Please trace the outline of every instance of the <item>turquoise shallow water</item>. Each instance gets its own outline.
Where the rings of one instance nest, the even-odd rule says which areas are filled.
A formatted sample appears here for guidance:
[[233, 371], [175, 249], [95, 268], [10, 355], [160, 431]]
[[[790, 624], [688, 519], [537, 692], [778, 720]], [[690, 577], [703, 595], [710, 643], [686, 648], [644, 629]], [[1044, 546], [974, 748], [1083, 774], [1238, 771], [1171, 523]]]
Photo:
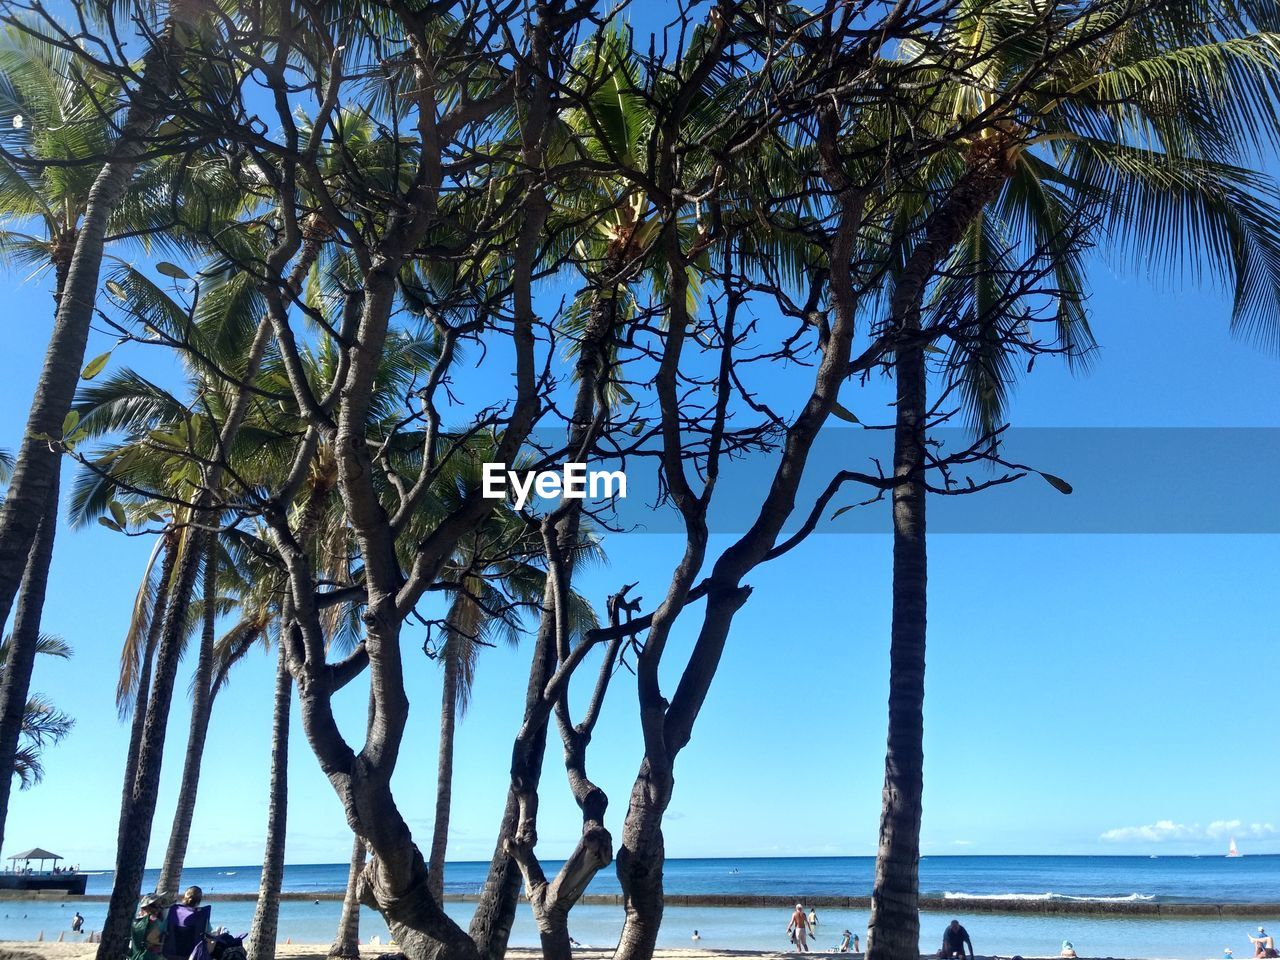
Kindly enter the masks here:
[[[1280, 917], [1262, 916], [1249, 920], [1115, 919], [1098, 917], [966, 914], [957, 913], [969, 930], [980, 954], [1043, 956], [1057, 954], [1063, 939], [1071, 940], [1081, 956], [1171, 958], [1178, 960], [1215, 960], [1230, 945], [1239, 959], [1252, 956], [1246, 934], [1259, 924], [1280, 930]], [[692, 931], [698, 928], [705, 948], [786, 950], [787, 911], [753, 908], [668, 907], [658, 945], [665, 948], [689, 946]], [[99, 902], [68, 904], [0, 901], [0, 939], [34, 939], [42, 930], [46, 939], [56, 939], [60, 931], [68, 931], [72, 911], [78, 908], [86, 918], [88, 929], [100, 928], [107, 904]], [[341, 903], [327, 900], [319, 903], [288, 901], [281, 904], [280, 937], [299, 943], [328, 943], [334, 937]], [[582, 904], [572, 912], [570, 925], [573, 936], [586, 946], [612, 947], [621, 928], [621, 907]], [[815, 948], [833, 948], [845, 926], [859, 933], [865, 943], [866, 912], [821, 911]], [[248, 930], [254, 908], [253, 902], [230, 902], [214, 905], [214, 920], [238, 933]], [[925, 913], [922, 917], [922, 952], [936, 950], [951, 914]], [[517, 946], [537, 947], [537, 937], [527, 907], [522, 906], [511, 942]], [[378, 934], [384, 943], [390, 938], [379, 916], [365, 910], [362, 919], [362, 941]], [[470, 920], [471, 904], [450, 903], [447, 911], [461, 923]]]
[[[921, 891], [926, 895], [1014, 896], [1027, 899], [1145, 900], [1161, 902], [1280, 903], [1280, 856], [1210, 857], [926, 857], [921, 863]], [[1259, 915], [1242, 920], [1115, 918], [1094, 916], [965, 914], [959, 901], [954, 910], [970, 930], [980, 954], [1039, 956], [1056, 955], [1064, 939], [1072, 941], [1081, 956], [1169, 958], [1176, 960], [1218, 960], [1228, 945], [1241, 960], [1252, 956], [1246, 933], [1260, 924], [1280, 932], [1280, 916]], [[778, 858], [760, 859], [668, 860], [665, 873], [667, 892], [674, 894], [773, 894], [803, 899], [809, 895], [867, 896], [871, 890], [873, 858]], [[786, 909], [668, 906], [659, 943], [661, 947], [686, 947], [695, 928], [702, 934], [701, 947], [786, 950]], [[0, 901], [0, 939], [33, 939], [42, 931], [48, 940], [69, 929], [71, 913], [78, 906], [91, 930], [100, 927], [106, 903]], [[249, 929], [253, 902], [216, 903], [217, 894], [257, 892], [259, 866], [192, 868], [184, 873], [183, 882], [200, 884], [215, 904], [214, 920], [238, 933]], [[299, 942], [328, 943], [336, 930], [340, 902], [302, 900], [281, 904], [280, 936]], [[577, 907], [571, 915], [571, 933], [583, 944], [604, 948], [615, 944], [623, 917], [619, 906], [590, 904]], [[288, 866], [283, 889], [294, 894], [341, 890], [346, 883], [346, 864]], [[866, 912], [821, 910], [817, 948], [831, 948], [846, 925], [865, 939]], [[477, 891], [488, 864], [461, 863], [448, 865], [446, 888], [454, 894]], [[929, 912], [922, 917], [922, 951], [934, 952], [950, 914]], [[514, 945], [537, 946], [537, 937], [527, 907], [522, 907], [513, 936]], [[390, 939], [380, 917], [365, 911], [361, 937]], [[617, 893], [617, 878], [608, 870], [594, 880], [590, 893]], [[109, 871], [90, 876], [89, 893], [106, 894], [112, 885]], [[471, 903], [449, 903], [449, 913], [464, 924], [470, 919]], [[146, 890], [155, 883], [155, 872], [148, 871]]]

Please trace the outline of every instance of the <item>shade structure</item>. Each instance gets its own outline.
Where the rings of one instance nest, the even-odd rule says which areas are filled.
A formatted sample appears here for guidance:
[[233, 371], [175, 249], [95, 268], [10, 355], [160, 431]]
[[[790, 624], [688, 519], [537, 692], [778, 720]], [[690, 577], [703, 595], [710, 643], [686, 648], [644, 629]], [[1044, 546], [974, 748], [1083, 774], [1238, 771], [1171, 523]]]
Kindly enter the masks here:
[[59, 860], [63, 859], [61, 856], [39, 847], [30, 850], [12, 855], [7, 859], [11, 861], [42, 860]]

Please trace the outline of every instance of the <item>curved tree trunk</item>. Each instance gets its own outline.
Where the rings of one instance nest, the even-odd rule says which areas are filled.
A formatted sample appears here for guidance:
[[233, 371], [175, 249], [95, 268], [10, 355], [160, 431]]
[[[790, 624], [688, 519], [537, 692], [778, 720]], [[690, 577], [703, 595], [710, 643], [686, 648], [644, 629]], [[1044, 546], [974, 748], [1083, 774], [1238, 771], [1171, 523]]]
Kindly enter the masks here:
[[330, 949], [328, 956], [337, 960], [354, 960], [359, 957], [360, 902], [359, 897], [360, 878], [366, 861], [366, 849], [362, 839], [357, 835], [354, 840], [348, 880], [340, 922], [335, 940]]
[[520, 817], [520, 802], [518, 788], [536, 794], [540, 780], [547, 739], [547, 722], [529, 725], [529, 719], [542, 697], [542, 692], [555, 671], [556, 661], [553, 626], [544, 615], [536, 638], [526, 695], [525, 720], [513, 750], [512, 776], [494, 854], [469, 930], [482, 960], [504, 960], [519, 901], [522, 878], [521, 870], [509, 851], [509, 845], [518, 835]]
[[38, 530], [29, 556], [15, 615], [9, 651], [0, 688], [0, 849], [2, 847], [12, 782], [13, 761], [18, 748], [40, 634], [41, 619], [56, 530], [59, 502], [59, 478], [55, 472]]
[[274, 960], [278, 925], [279, 899], [284, 867], [288, 792], [288, 742], [293, 679], [288, 669], [287, 646], [281, 641], [279, 648], [275, 690], [269, 803], [266, 845], [259, 894], [247, 947], [249, 960]]
[[456, 601], [450, 607], [446, 621], [446, 628], [449, 632], [444, 655], [436, 803], [429, 861], [429, 889], [437, 900], [443, 899], [445, 863], [450, 815], [459, 672], [459, 645], [451, 623], [457, 605]]
[[[469, 929], [469, 934], [476, 944], [482, 960], [504, 960], [519, 899], [522, 880], [520, 869], [506, 849], [506, 841], [515, 836], [519, 817], [519, 804], [514, 789], [509, 788], [496, 846]], [[541, 739], [545, 749], [545, 732]]]
[[204, 609], [202, 633], [194, 679], [190, 730], [173, 824], [165, 857], [157, 884], [157, 892], [168, 901], [176, 900], [196, 804], [203, 755], [211, 711], [217, 593], [217, 538], [209, 536], [206, 554], [204, 576]]

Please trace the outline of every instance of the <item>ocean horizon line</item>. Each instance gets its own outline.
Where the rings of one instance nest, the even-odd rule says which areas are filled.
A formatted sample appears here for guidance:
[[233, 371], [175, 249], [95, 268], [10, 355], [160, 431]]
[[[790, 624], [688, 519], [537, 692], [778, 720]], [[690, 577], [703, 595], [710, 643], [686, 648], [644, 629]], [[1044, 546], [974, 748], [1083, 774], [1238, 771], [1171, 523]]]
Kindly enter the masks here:
[[[1250, 853], [1231, 859], [1221, 852], [1148, 854], [1143, 853], [1109, 854], [1056, 854], [945, 853], [922, 855], [920, 860], [961, 859], [1094, 859], [1098, 860], [1203, 859], [1241, 860], [1280, 857], [1280, 850], [1272, 852]], [[875, 860], [876, 854], [809, 854], [805, 855], [736, 855], [665, 857], [666, 862], [694, 863], [699, 862]], [[244, 869], [261, 865], [234, 863], [188, 863], [187, 869]], [[285, 866], [302, 868], [346, 866], [345, 861], [287, 861]], [[490, 857], [473, 859], [446, 860], [446, 866], [472, 866], [490, 863]], [[114, 867], [90, 867], [79, 871], [88, 874], [114, 873]], [[564, 857], [547, 857], [546, 862], [563, 863]], [[161, 865], [149, 863], [145, 870], [159, 870]]]

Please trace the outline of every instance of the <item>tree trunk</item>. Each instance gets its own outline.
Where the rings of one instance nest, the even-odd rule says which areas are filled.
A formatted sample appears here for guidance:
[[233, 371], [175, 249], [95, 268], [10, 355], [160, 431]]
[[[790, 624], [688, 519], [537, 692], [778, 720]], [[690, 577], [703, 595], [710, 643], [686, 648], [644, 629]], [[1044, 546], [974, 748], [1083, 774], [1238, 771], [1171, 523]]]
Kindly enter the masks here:
[[144, 139], [166, 111], [166, 92], [174, 76], [168, 61], [174, 50], [174, 25], [172, 9], [168, 22], [147, 53], [142, 67], [143, 83], [157, 88], [141, 94], [131, 103], [112, 158], [102, 166], [91, 185], [64, 281], [59, 267], [60, 288], [56, 316], [4, 505], [0, 512], [0, 624], [7, 622], [50, 491], [56, 487], [62, 451], [47, 438], [62, 438], [62, 424], [71, 407], [80, 379], [91, 322], [93, 317], [109, 220], [125, 193], [146, 147]]
[[926, 502], [927, 368], [920, 313], [928, 284], [975, 217], [999, 194], [1016, 155], [1000, 137], [974, 144], [966, 171], [925, 223], [921, 239], [904, 264], [891, 301], [890, 321], [900, 332], [895, 348], [896, 412], [894, 443], [894, 476], [899, 482], [893, 489], [893, 586], [890, 663], [889, 725], [878, 852], [868, 931], [867, 960], [919, 960], [918, 872], [923, 780], [923, 723], [927, 598]]
[[[506, 841], [515, 836], [519, 817], [519, 805], [514, 789], [509, 788], [496, 846], [479, 900], [469, 928], [469, 934], [476, 944], [482, 960], [504, 960], [519, 900], [522, 877], [518, 866], [506, 849]], [[545, 731], [541, 739], [545, 749]]]
[[649, 960], [653, 955], [663, 914], [663, 871], [665, 856], [662, 820], [674, 783], [668, 776], [654, 776], [650, 761], [646, 759], [632, 791], [617, 858], [616, 871], [622, 888], [625, 914], [624, 925], [614, 960]]
[[2, 846], [13, 777], [14, 758], [18, 748], [40, 634], [42, 612], [56, 531], [59, 502], [59, 479], [56, 471], [27, 563], [13, 625], [10, 647], [0, 686], [0, 850]]
[[129, 744], [127, 750], [122, 790], [121, 809], [118, 826], [118, 845], [123, 844], [137, 772], [137, 767], [150, 692], [152, 671], [156, 649], [163, 629], [171, 591], [171, 582], [178, 553], [178, 536], [171, 532], [165, 534], [159, 584], [138, 669], [137, 687], [135, 691]]
[[206, 553], [204, 577], [204, 610], [202, 634], [194, 679], [190, 730], [173, 824], [165, 857], [157, 885], [157, 892], [168, 901], [176, 900], [196, 804], [204, 748], [211, 714], [217, 592], [217, 562], [218, 540], [210, 535]]
[[278, 926], [279, 900], [284, 868], [288, 791], [288, 742], [293, 678], [289, 672], [286, 643], [280, 642], [275, 690], [269, 803], [266, 845], [258, 899], [247, 947], [249, 960], [274, 960]]
[[556, 656], [553, 625], [545, 615], [540, 622], [527, 686], [524, 722], [513, 749], [512, 764], [512, 779], [493, 857], [469, 931], [483, 960], [504, 960], [518, 905], [522, 878], [519, 866], [508, 851], [508, 846], [518, 835], [520, 816], [520, 791], [536, 794], [540, 781], [547, 739], [547, 721], [530, 724], [530, 718], [539, 707], [543, 692], [555, 670]]
[[922, 808], [923, 766], [923, 712], [926, 636], [927, 567], [925, 502], [926, 494], [922, 472], [925, 457], [926, 375], [924, 352], [920, 346], [898, 350], [895, 365], [897, 385], [894, 467], [895, 477], [916, 476], [914, 480], [893, 488], [893, 589], [890, 662], [889, 726], [877, 862], [868, 935], [868, 960], [917, 960], [919, 953], [918, 863]]
[[122, 813], [114, 881], [97, 955], [98, 960], [116, 960], [127, 951], [131, 923], [140, 893], [158, 793], [167, 725], [180, 655], [185, 637], [188, 608], [200, 564], [205, 535], [199, 528], [189, 530], [190, 537], [179, 561], [156, 657], [153, 680], [137, 754], [136, 775]]
[[[453, 764], [457, 703], [457, 691], [460, 667], [458, 660], [460, 653], [458, 640], [447, 620], [446, 628], [449, 632], [444, 652], [439, 751], [436, 804], [429, 862], [429, 887], [433, 896], [438, 900], [443, 899], [445, 863], [450, 815]], [[456, 603], [450, 606], [449, 615], [453, 614]]]
[[360, 902], [359, 895], [360, 877], [365, 864], [366, 851], [363, 839], [356, 835], [354, 839], [347, 887], [340, 922], [335, 940], [330, 949], [328, 956], [337, 960], [354, 960], [359, 957]]

